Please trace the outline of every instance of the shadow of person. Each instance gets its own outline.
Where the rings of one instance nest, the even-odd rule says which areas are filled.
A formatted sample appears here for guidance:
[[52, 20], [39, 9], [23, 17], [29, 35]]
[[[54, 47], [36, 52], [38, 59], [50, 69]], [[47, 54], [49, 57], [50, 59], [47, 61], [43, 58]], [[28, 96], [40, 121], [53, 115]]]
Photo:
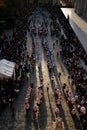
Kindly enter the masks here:
[[53, 111], [50, 98], [49, 93], [50, 92], [47, 93], [48, 95], [49, 106], [51, 114], [51, 118], [54, 122], [55, 121], [55, 117]]

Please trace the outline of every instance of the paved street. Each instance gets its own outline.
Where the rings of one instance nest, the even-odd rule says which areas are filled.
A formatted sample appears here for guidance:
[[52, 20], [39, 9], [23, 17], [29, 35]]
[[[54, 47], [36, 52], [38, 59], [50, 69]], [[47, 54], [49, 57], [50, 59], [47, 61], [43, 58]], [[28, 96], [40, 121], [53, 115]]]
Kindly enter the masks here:
[[[66, 101], [62, 86], [65, 82], [68, 86], [72, 93], [72, 95], [75, 94], [75, 86], [72, 86], [71, 88], [71, 84], [68, 79], [69, 74], [68, 73], [65, 66], [64, 66], [61, 55], [60, 53], [57, 57], [57, 51], [58, 53], [61, 49], [59, 38], [60, 37], [51, 37], [50, 30], [50, 25], [51, 19], [49, 18], [49, 14], [46, 12], [43, 13], [46, 14], [46, 15], [48, 23], [48, 34], [44, 39], [46, 44], [46, 41], [48, 45], [50, 50], [53, 52], [53, 62], [55, 65], [54, 70], [52, 73], [52, 74], [54, 78], [54, 82], [52, 84], [51, 77], [51, 76], [48, 71], [47, 63], [47, 59], [46, 50], [45, 52], [41, 42], [41, 38], [37, 33], [36, 36], [35, 35], [34, 40], [36, 44], [36, 49], [35, 47], [36, 53], [36, 64], [35, 69], [30, 75], [29, 79], [27, 80], [25, 76], [25, 81], [24, 85], [15, 100], [15, 116], [12, 116], [12, 114], [11, 110], [9, 106], [6, 108], [5, 112], [1, 113], [0, 120], [0, 130], [53, 130], [55, 127], [56, 118], [55, 115], [56, 104], [55, 91], [55, 87], [57, 84], [62, 95], [62, 102], [61, 102], [59, 115], [62, 119], [64, 123], [65, 129], [66, 130], [83, 130], [79, 121], [78, 112], [76, 112], [76, 116], [74, 119], [71, 115], [69, 107]], [[37, 112], [36, 117], [37, 118], [33, 118], [33, 106], [37, 103], [37, 99], [38, 87], [40, 87], [40, 78], [38, 77], [42, 76], [43, 74], [43, 97], [41, 105]], [[31, 82], [35, 83], [34, 84], [33, 92], [32, 92], [30, 104], [30, 109], [27, 113], [26, 111], [24, 103], [25, 103], [25, 98], [27, 91], [28, 88]], [[35, 23], [36, 27], [40, 27], [39, 26], [43, 21], [44, 18], [43, 17], [42, 13], [38, 11], [37, 11], [35, 12], [34, 12], [33, 16], [35, 16]], [[30, 33], [27, 29], [27, 50], [31, 55], [32, 45], [33, 47], [32, 42], [30, 34]], [[39, 70], [38, 64], [39, 66], [39, 60], [41, 64], [41, 68]], [[47, 93], [47, 86], [49, 83], [49, 90]], [[61, 73], [60, 79], [58, 75], [60, 71]], [[55, 43], [55, 47], [53, 49], [53, 43]], [[56, 40], [58, 40], [58, 44], [56, 44]], [[32, 25], [32, 21], [30, 25], [31, 27]], [[62, 29], [62, 33], [63, 35], [63, 31]]]

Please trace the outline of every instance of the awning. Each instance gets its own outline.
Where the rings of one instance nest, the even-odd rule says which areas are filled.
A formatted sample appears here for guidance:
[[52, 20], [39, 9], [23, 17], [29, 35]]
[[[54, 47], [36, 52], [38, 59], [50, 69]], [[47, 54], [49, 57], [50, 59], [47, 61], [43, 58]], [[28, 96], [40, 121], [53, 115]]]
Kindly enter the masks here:
[[11, 78], [13, 74], [15, 66], [15, 63], [7, 60], [6, 59], [2, 59], [0, 62], [0, 77], [5, 78]]

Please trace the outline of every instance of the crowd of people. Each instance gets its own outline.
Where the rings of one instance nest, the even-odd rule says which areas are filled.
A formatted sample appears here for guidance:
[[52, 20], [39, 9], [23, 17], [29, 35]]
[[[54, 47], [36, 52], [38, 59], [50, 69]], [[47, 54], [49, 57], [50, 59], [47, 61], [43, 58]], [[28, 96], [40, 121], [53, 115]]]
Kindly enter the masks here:
[[[13, 34], [12, 38], [10, 42], [9, 43], [8, 38], [5, 34], [2, 41], [4, 41], [1, 47], [0, 48], [0, 58], [2, 59], [6, 59], [10, 61], [12, 61], [16, 63], [15, 70], [15, 77], [10, 79], [0, 79], [0, 108], [4, 108], [8, 103], [12, 106], [14, 101], [15, 95], [17, 95], [20, 91], [20, 90], [23, 85], [25, 77], [25, 75], [29, 81], [30, 75], [31, 73], [35, 71], [36, 64], [36, 60], [38, 64], [38, 68], [41, 69], [41, 64], [38, 46], [38, 36], [41, 40], [41, 44], [45, 53], [48, 71], [51, 79], [52, 84], [54, 83], [54, 79], [53, 74], [55, 66], [54, 57], [54, 53], [52, 49], [50, 49], [47, 37], [48, 33], [48, 20], [46, 14], [41, 12], [43, 11], [41, 10], [37, 10], [36, 12], [37, 14], [32, 14], [29, 20], [28, 17], [26, 13], [24, 13], [23, 17], [19, 17], [15, 25], [16, 26], [14, 30], [13, 29]], [[66, 94], [67, 103], [70, 105], [71, 109], [71, 114], [75, 116], [76, 112], [74, 106], [75, 104], [77, 108], [79, 113], [80, 119], [82, 122], [84, 127], [86, 127], [87, 119], [87, 72], [81, 64], [79, 59], [82, 59], [85, 63], [87, 66], [87, 55], [76, 36], [75, 35], [67, 19], [66, 19], [61, 11], [58, 6], [51, 6], [48, 10], [50, 13], [49, 17], [50, 15], [51, 20], [50, 27], [51, 37], [55, 36], [59, 38], [59, 40], [61, 48], [60, 54], [65, 65], [69, 73], [69, 80], [72, 80], [71, 88], [74, 84], [76, 87], [76, 91], [77, 95], [72, 96], [68, 86], [67, 87], [66, 82], [63, 86], [63, 89]], [[38, 91], [36, 103], [33, 107], [33, 112], [36, 113], [42, 102], [43, 96], [43, 77], [44, 76], [40, 75], [40, 87], [38, 87]], [[30, 104], [31, 96], [34, 85], [35, 84], [31, 83], [27, 91], [27, 92], [25, 100], [25, 106], [26, 110], [30, 110]], [[57, 87], [59, 86], [55, 86], [56, 103], [57, 107], [56, 112], [55, 110], [56, 116], [57, 118], [59, 114], [59, 110], [61, 103], [61, 90]], [[32, 50], [30, 55], [28, 51], [27, 52], [27, 47], [26, 43], [27, 39], [27, 30], [29, 32], [32, 44]], [[38, 20], [37, 16], [38, 16], [38, 12], [42, 13], [43, 20], [43, 22]], [[61, 28], [63, 29], [66, 36], [66, 39], [61, 33]], [[47, 92], [49, 92], [49, 84], [47, 87]], [[39, 26], [36, 26], [35, 22], [37, 22], [40, 24], [36, 24]], [[53, 49], [55, 48], [55, 42], [53, 45]], [[59, 20], [59, 24], [57, 20], [57, 18]], [[58, 43], [57, 39], [56, 43]]]
[[[61, 11], [60, 9], [55, 7], [54, 11], [52, 11], [52, 16], [53, 18], [53, 15], [56, 20], [58, 16], [58, 18], [60, 23], [64, 31], [64, 34], [65, 32], [67, 38], [64, 37], [64, 35], [61, 35], [60, 42], [61, 47], [62, 51], [61, 55], [62, 57], [63, 62], [65, 65], [70, 75], [69, 78], [70, 79], [71, 77], [72, 81], [72, 85], [70, 86], [74, 85], [76, 86], [76, 90], [77, 94], [75, 97], [76, 97], [76, 102], [78, 97], [78, 99], [77, 108], [79, 112], [80, 119], [84, 127], [87, 127], [86, 125], [87, 121], [87, 70], [85, 70], [83, 66], [81, 64], [81, 58], [86, 65], [87, 65], [87, 55], [82, 46], [77, 38], [75, 34], [70, 26], [69, 22], [65, 17]], [[75, 99], [74, 98], [72, 102], [71, 93], [70, 91], [69, 93], [69, 88], [65, 87], [68, 85], [64, 86], [68, 91], [67, 94], [68, 98], [67, 96], [68, 102], [70, 102], [72, 104], [72, 108], [74, 103], [75, 103]], [[76, 113], [75, 112], [73, 107], [72, 112]], [[72, 103], [73, 101], [73, 105]]]
[[17, 95], [20, 91], [21, 87], [23, 86], [24, 80], [24, 73], [26, 66], [27, 63], [25, 61], [25, 65], [24, 62], [26, 50], [27, 49], [26, 46], [26, 39], [27, 41], [26, 37], [27, 31], [26, 29], [27, 25], [27, 16], [24, 10], [24, 13], [25, 15], [18, 18], [15, 24], [15, 28], [13, 29], [13, 33], [8, 35], [4, 33], [3, 36], [3, 43], [0, 47], [0, 59], [5, 59], [10, 61], [15, 62], [16, 66], [15, 67], [15, 75], [12, 76], [12, 78], [2, 77], [0, 77], [0, 109], [3, 110], [6, 106], [7, 104], [11, 104], [11, 107], [14, 101], [15, 97], [15, 95]]

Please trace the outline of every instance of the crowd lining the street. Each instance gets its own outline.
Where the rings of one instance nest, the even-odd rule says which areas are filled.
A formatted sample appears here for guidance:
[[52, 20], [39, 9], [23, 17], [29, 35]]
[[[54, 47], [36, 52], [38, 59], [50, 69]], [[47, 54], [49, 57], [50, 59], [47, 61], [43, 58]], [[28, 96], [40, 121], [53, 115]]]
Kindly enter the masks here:
[[[16, 63], [15, 70], [15, 79], [13, 76], [12, 79], [0, 79], [0, 109], [5, 108], [9, 103], [12, 107], [16, 95], [19, 94], [20, 90], [23, 86], [24, 82], [26, 76], [29, 81], [30, 75], [31, 73], [35, 71], [36, 61], [38, 61], [38, 65], [39, 71], [41, 68], [41, 63], [40, 58], [36, 53], [36, 44], [35, 42], [37, 34], [41, 39], [41, 44], [44, 50], [46, 58], [49, 75], [50, 75], [52, 84], [54, 84], [54, 78], [52, 74], [53, 74], [55, 66], [54, 57], [53, 51], [49, 49], [49, 44], [47, 39], [48, 31], [48, 21], [47, 21], [45, 13], [42, 13], [43, 19], [43, 21], [38, 28], [38, 30], [35, 24], [35, 15], [31, 15], [30, 19], [29, 20], [27, 14], [24, 15], [17, 20], [15, 30], [14, 28], [12, 40], [9, 43], [6, 35], [4, 35], [4, 40], [3, 44], [0, 48], [0, 58], [6, 59], [10, 61], [12, 61]], [[58, 37], [59, 39], [59, 43], [61, 47], [60, 53], [56, 55], [58, 56], [60, 54], [61, 58], [67, 69], [69, 73], [69, 77], [68, 77], [71, 82], [71, 88], [74, 84], [76, 87], [76, 94], [73, 96], [69, 88], [65, 82], [63, 86], [62, 85], [63, 92], [65, 95], [66, 101], [69, 105], [72, 117], [73, 115], [73, 118], [76, 114], [75, 105], [77, 109], [79, 114], [80, 119], [85, 129], [87, 122], [87, 71], [83, 68], [85, 67], [81, 66], [80, 59], [82, 59], [85, 63], [87, 66], [87, 55], [76, 36], [71, 28], [68, 20], [66, 19], [61, 11], [58, 6], [51, 6], [48, 10], [50, 13], [51, 22], [50, 25], [51, 36], [54, 37]], [[41, 74], [40, 77], [40, 87], [38, 87], [38, 89], [37, 94], [38, 92], [36, 103], [38, 103], [33, 106], [33, 111], [35, 114], [38, 110], [43, 100], [43, 82], [44, 78]], [[55, 116], [57, 117], [59, 116], [61, 101], [62, 99], [60, 87], [56, 85], [55, 88], [55, 93], [56, 103], [57, 107], [55, 111]], [[30, 85], [28, 88], [27, 93], [25, 99], [25, 106], [26, 110], [27, 110], [31, 109], [30, 105], [30, 101], [32, 97], [31, 95], [33, 91], [34, 83], [30, 83]], [[31, 55], [27, 50], [26, 42], [27, 40], [27, 28], [29, 32], [32, 42], [32, 48]], [[61, 33], [61, 28], [63, 28], [66, 38]], [[49, 88], [49, 84], [47, 84], [47, 92], [49, 92], [50, 86]], [[55, 44], [58, 42], [57, 39], [53, 45], [53, 48], [55, 48]], [[58, 24], [57, 20], [58, 18], [59, 22]], [[31, 22], [33, 23], [31, 27]], [[37, 12], [39, 12], [38, 9]], [[60, 75], [61, 77], [61, 72]]]

